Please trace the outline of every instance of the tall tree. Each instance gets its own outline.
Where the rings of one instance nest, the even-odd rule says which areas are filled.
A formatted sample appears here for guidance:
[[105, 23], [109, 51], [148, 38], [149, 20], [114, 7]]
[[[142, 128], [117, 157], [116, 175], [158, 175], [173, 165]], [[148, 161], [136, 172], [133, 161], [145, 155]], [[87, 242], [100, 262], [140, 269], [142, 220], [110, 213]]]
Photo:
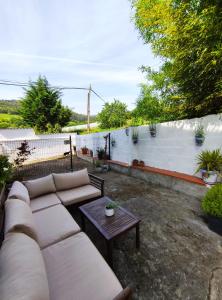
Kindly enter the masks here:
[[[222, 111], [222, 38], [222, 1], [216, 0], [136, 0], [132, 2], [135, 10], [135, 23], [142, 37], [146, 43], [151, 43], [154, 53], [163, 59], [163, 65], [160, 72], [171, 89], [167, 96], [168, 104], [176, 111], [180, 110], [180, 113], [175, 117], [198, 117], [212, 113], [217, 113]], [[157, 87], [162, 94], [163, 87]]]
[[20, 113], [23, 118], [24, 122], [28, 125], [35, 128], [39, 132], [46, 132], [50, 128], [60, 128], [60, 126], [65, 126], [70, 119], [71, 115], [71, 110], [63, 106], [61, 102], [61, 92], [55, 88], [51, 88], [46, 78], [39, 76], [36, 82], [30, 82], [28, 87], [25, 91], [25, 95], [21, 102], [21, 106]]
[[111, 103], [105, 103], [105, 104], [101, 112], [97, 115], [97, 119], [100, 124], [101, 129], [102, 128], [105, 128], [120, 127], [125, 125], [129, 114], [127, 110], [127, 105], [118, 100], [115, 100]]

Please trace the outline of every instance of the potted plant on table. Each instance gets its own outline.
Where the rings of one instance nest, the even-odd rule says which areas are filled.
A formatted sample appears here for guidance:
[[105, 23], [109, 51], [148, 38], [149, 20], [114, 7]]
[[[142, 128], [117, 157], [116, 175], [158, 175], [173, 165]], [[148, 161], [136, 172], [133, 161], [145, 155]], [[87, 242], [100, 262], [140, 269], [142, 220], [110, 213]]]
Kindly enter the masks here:
[[205, 134], [203, 125], [198, 125], [198, 126], [195, 131], [195, 139], [196, 145], [201, 146], [203, 143], [205, 139]]
[[108, 217], [113, 216], [115, 213], [115, 208], [119, 206], [117, 204], [113, 202], [108, 202], [110, 203], [106, 204], [105, 209], [105, 215]]
[[208, 150], [203, 151], [199, 154], [197, 158], [197, 162], [198, 168], [197, 167], [196, 173], [200, 171], [201, 171], [202, 177], [205, 183], [210, 184], [214, 184], [217, 182], [217, 178], [222, 168], [222, 155], [220, 149], [216, 149], [212, 151]]
[[204, 219], [207, 223], [209, 228], [215, 232], [221, 235], [222, 235], [222, 184], [220, 182], [208, 190], [201, 203], [201, 207], [205, 214]]

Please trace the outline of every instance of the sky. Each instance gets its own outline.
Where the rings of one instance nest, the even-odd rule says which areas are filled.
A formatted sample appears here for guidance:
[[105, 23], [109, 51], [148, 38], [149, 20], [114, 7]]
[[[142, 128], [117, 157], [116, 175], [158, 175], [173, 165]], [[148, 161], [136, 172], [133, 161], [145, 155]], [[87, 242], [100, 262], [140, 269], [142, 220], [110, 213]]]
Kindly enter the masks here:
[[[87, 87], [91, 84], [93, 89], [108, 102], [118, 99], [126, 103], [129, 109], [133, 109], [140, 90], [138, 85], [145, 80], [143, 74], [137, 69], [142, 65], [148, 65], [157, 69], [160, 65], [160, 60], [153, 55], [150, 46], [144, 44], [133, 24], [132, 17], [131, 5], [129, 0], [86, 0], [82, 1], [78, 0], [0, 0], [0, 23], [0, 79], [26, 82], [30, 80], [35, 81], [39, 75], [45, 75], [51, 85]], [[79, 113], [86, 113], [86, 107], [87, 95], [86, 91], [72, 91], [63, 92], [62, 100], [63, 104], [68, 106]], [[24, 95], [24, 89], [0, 85], [0, 99], [18, 99]], [[91, 113], [96, 114], [102, 109], [103, 101], [92, 94], [91, 101]]]

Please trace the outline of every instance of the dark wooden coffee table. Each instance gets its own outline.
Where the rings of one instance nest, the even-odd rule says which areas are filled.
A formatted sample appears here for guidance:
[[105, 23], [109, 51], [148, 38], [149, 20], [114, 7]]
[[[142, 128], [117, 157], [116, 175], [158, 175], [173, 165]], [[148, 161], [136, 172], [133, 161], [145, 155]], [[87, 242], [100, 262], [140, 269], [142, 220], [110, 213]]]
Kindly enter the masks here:
[[114, 216], [108, 217], [105, 214], [105, 207], [107, 203], [112, 202], [111, 198], [103, 197], [91, 202], [83, 205], [79, 207], [81, 213], [82, 223], [82, 230], [85, 231], [85, 217], [94, 225], [101, 235], [105, 238], [107, 246], [108, 262], [112, 268], [112, 253], [113, 239], [131, 229], [136, 227], [136, 247], [139, 248], [140, 246], [140, 240], [139, 225], [141, 220], [135, 216], [127, 210], [121, 207], [116, 207]]

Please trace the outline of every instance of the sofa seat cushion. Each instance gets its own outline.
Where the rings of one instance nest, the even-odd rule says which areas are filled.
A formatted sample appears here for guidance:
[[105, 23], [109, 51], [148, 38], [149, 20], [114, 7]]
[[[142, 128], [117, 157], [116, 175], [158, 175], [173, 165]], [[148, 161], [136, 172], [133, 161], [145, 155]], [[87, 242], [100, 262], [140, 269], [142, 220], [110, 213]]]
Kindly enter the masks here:
[[51, 193], [56, 192], [56, 188], [54, 182], [54, 180], [52, 174], [50, 174], [50, 175], [36, 179], [23, 182], [27, 189], [28, 189], [29, 195], [31, 199], [34, 198], [39, 197], [39, 196]]
[[53, 175], [54, 180], [57, 192], [58, 191], [60, 191], [70, 189], [81, 186], [86, 185], [90, 183], [90, 179], [89, 178], [87, 169], [83, 169], [78, 171], [68, 173], [54, 174]]
[[61, 204], [61, 202], [55, 193], [51, 193], [49, 194], [35, 198], [30, 201], [30, 206], [32, 210], [32, 212], [36, 212], [43, 209], [59, 204]]
[[12, 186], [9, 192], [8, 197], [10, 199], [19, 199], [24, 201], [28, 204], [30, 204], [30, 199], [28, 191], [24, 184], [18, 181], [15, 181], [12, 185]]
[[91, 185], [84, 185], [84, 186], [64, 191], [57, 192], [57, 194], [62, 203], [66, 206], [73, 204], [78, 203], [82, 201], [97, 197], [101, 196], [101, 191], [95, 187]]
[[45, 262], [48, 278], [50, 294], [50, 298], [54, 300], [74, 300], [72, 299], [84, 300], [88, 299], [93, 300], [112, 300], [122, 289], [121, 285], [111, 269], [93, 244], [85, 234], [81, 232], [75, 235], [42, 250], [43, 255]]
[[1, 300], [49, 300], [49, 291], [48, 282], [43, 259], [39, 246], [33, 239], [22, 233], [10, 233], [6, 235], [0, 253], [0, 296]]
[[32, 212], [30, 206], [22, 200], [16, 199], [8, 199], [5, 203], [5, 216], [4, 233], [5, 235], [10, 232], [19, 232], [23, 233], [36, 240], [37, 241], [38, 240], [37, 233], [35, 229], [35, 226]]
[[37, 212], [33, 214], [33, 216], [38, 236], [38, 241], [41, 248], [44, 248], [55, 243], [64, 239], [80, 231], [80, 227], [78, 225], [64, 206], [62, 204], [56, 205], [43, 210]]

